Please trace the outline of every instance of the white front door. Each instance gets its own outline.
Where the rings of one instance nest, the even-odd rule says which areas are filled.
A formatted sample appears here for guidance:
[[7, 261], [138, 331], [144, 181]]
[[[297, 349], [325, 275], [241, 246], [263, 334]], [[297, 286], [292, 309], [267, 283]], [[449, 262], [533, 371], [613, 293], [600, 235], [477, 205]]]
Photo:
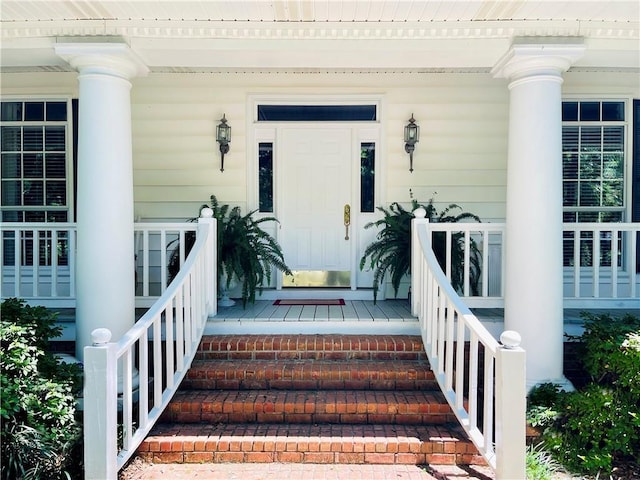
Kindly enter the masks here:
[[352, 132], [349, 127], [303, 127], [281, 128], [278, 157], [281, 168], [280, 199], [281, 243], [287, 263], [295, 275], [284, 279], [284, 286], [323, 287], [347, 287], [351, 286], [352, 252], [351, 226], [346, 226], [345, 207], [351, 209], [352, 195], [352, 183], [351, 176], [353, 159]]

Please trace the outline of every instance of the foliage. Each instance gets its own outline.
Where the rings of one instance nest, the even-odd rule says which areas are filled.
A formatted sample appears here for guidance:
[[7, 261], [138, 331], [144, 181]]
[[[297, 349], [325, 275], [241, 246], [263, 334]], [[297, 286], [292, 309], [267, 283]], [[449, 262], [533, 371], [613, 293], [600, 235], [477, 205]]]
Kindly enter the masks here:
[[[279, 222], [275, 217], [266, 217], [254, 218], [257, 209], [242, 216], [240, 207], [232, 207], [226, 204], [220, 205], [215, 195], [211, 195], [210, 200], [211, 205], [202, 205], [200, 210], [208, 207], [213, 210], [213, 216], [217, 221], [217, 238], [218, 260], [217, 266], [218, 286], [223, 278], [228, 289], [234, 280], [238, 279], [242, 285], [242, 301], [244, 306], [249, 302], [255, 302], [256, 292], [262, 290], [262, 286], [271, 282], [272, 267], [287, 274], [293, 274], [285, 262], [281, 247], [275, 238], [262, 229], [262, 225], [269, 222]], [[172, 253], [169, 264], [170, 275], [172, 279], [179, 269], [178, 251], [176, 247]], [[186, 250], [187, 254], [195, 242], [195, 235], [185, 235]]]
[[22, 300], [10, 299], [2, 303], [3, 318], [0, 324], [0, 386], [2, 393], [0, 403], [2, 454], [2, 479], [12, 479], [69, 478], [67, 471], [70, 467], [71, 453], [78, 444], [80, 436], [80, 428], [75, 417], [75, 398], [73, 394], [74, 385], [80, 383], [77, 369], [62, 363], [43, 349], [51, 336], [60, 333], [53, 325], [54, 317], [44, 308], [26, 306]]
[[[461, 210], [460, 206], [451, 204], [439, 213], [435, 207], [432, 198], [425, 206], [412, 197], [410, 210], [405, 209], [399, 202], [393, 202], [388, 208], [376, 207], [383, 214], [383, 218], [365, 225], [365, 229], [376, 227], [380, 228], [375, 240], [367, 246], [360, 261], [360, 270], [367, 266], [374, 269], [373, 285], [374, 301], [376, 300], [379, 288], [388, 273], [396, 297], [402, 278], [410, 273], [411, 259], [411, 222], [414, 210], [420, 207], [425, 208], [427, 217], [431, 222], [452, 223], [470, 219], [479, 222], [479, 217], [473, 214], [464, 212], [453, 214], [457, 210]], [[452, 265], [451, 282], [454, 289], [461, 291], [464, 284], [464, 233], [452, 233], [451, 261]], [[476, 243], [472, 238], [470, 246], [470, 283], [472, 294], [477, 295], [480, 276], [480, 254]], [[441, 268], [446, 269], [446, 232], [434, 232], [432, 236], [432, 248]]]
[[585, 332], [581, 338], [585, 368], [592, 377], [592, 381], [580, 391], [562, 392], [557, 386], [550, 384], [541, 385], [530, 392], [527, 418], [532, 425], [541, 428], [544, 447], [561, 463], [570, 470], [587, 474], [610, 474], [616, 461], [630, 460], [640, 462], [640, 319], [627, 314], [618, 320], [608, 315], [585, 315]]
[[552, 480], [557, 478], [557, 473], [561, 470], [560, 466], [547, 451], [546, 452], [540, 444], [528, 446], [526, 454], [526, 476], [527, 480]]
[[[596, 315], [585, 313], [583, 315], [585, 331], [581, 338], [584, 367], [596, 383], [611, 384], [620, 381], [626, 386], [634, 389], [636, 395], [640, 395], [640, 386], [638, 374], [640, 364], [637, 360], [638, 351], [637, 347], [638, 343], [634, 340], [640, 333], [640, 318], [627, 314], [619, 318], [615, 318], [610, 315]], [[635, 371], [629, 371], [635, 367]]]

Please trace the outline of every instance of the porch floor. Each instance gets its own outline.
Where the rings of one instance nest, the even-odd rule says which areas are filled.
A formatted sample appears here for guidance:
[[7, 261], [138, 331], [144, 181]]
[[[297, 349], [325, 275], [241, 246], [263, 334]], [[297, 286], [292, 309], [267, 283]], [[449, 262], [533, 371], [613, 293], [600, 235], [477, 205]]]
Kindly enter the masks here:
[[[411, 314], [411, 308], [408, 299], [387, 299], [375, 303], [371, 300], [345, 300], [345, 305], [275, 305], [273, 300], [258, 300], [244, 309], [240, 301], [230, 307], [219, 307], [217, 315], [210, 319], [205, 334], [225, 334], [304, 333], [401, 334], [420, 335], [418, 319]], [[589, 309], [564, 309], [565, 334], [579, 335], [581, 331], [583, 312], [598, 314], [609, 313], [614, 316], [629, 313], [640, 317], [640, 308], [621, 310]], [[478, 308], [472, 310], [497, 339], [504, 329], [504, 308]]]
[[[274, 305], [274, 300], [258, 300], [244, 308], [239, 300], [233, 307], [218, 307], [217, 315], [210, 318], [204, 334], [326, 334], [330, 333], [353, 334], [396, 334], [419, 335], [419, 325], [416, 317], [411, 314], [409, 301], [405, 299], [389, 299], [379, 301], [375, 304], [370, 300], [345, 300], [345, 305]], [[564, 332], [570, 335], [580, 335], [582, 331], [582, 313], [602, 314], [608, 313], [616, 317], [627, 313], [640, 317], [640, 308], [615, 310], [597, 309], [564, 309]], [[504, 329], [504, 308], [478, 308], [472, 310], [494, 336], [497, 339]], [[63, 334], [57, 341], [73, 341], [75, 337], [75, 308], [55, 309], [58, 313], [58, 320], [63, 329]], [[136, 319], [140, 318], [147, 309], [136, 309]]]

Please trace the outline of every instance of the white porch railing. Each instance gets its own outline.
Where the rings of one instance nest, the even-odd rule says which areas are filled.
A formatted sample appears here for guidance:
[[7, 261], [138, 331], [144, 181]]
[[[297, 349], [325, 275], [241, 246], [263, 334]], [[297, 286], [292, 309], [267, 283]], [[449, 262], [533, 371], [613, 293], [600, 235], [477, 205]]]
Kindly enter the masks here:
[[[640, 256], [640, 223], [565, 223], [563, 227], [564, 266], [564, 308], [637, 308], [640, 300]], [[432, 237], [435, 232], [441, 232], [445, 239], [444, 270], [447, 279], [451, 281], [454, 275], [453, 250], [457, 242], [463, 251], [463, 271], [454, 273], [464, 280], [456, 291], [470, 308], [504, 307], [504, 261], [505, 223], [430, 223], [429, 227]], [[477, 259], [480, 267], [475, 290], [472, 275], [474, 248], [477, 253]]]
[[0, 222], [0, 260], [2, 267], [0, 290], [3, 298], [15, 297], [30, 301], [34, 300], [41, 305], [67, 307], [75, 306], [75, 263], [76, 225], [72, 223], [26, 223]]
[[494, 339], [456, 293], [439, 265], [432, 248], [430, 227], [424, 209], [417, 209], [412, 224], [412, 311], [419, 319], [422, 339], [430, 364], [442, 391], [461, 424], [479, 451], [496, 473], [496, 479], [525, 479], [525, 421], [526, 399], [525, 353], [519, 346], [519, 334], [505, 331], [501, 337], [502, 345]]
[[[640, 229], [640, 223], [565, 223], [563, 236], [564, 254], [564, 304], [566, 308], [636, 308], [640, 297], [640, 276], [637, 272]], [[17, 297], [26, 300], [29, 304], [60, 308], [75, 307], [75, 263], [76, 225], [71, 223], [0, 223], [1, 298]], [[445, 274], [450, 280], [454, 273], [453, 260], [454, 242], [463, 246], [464, 269], [461, 273], [463, 280], [457, 291], [470, 308], [503, 308], [505, 223], [430, 223], [430, 232], [441, 232], [445, 239]], [[182, 263], [196, 227], [195, 223], [138, 223], [134, 224], [136, 287], [136, 307], [143, 308], [151, 306], [165, 291], [169, 282], [168, 267], [172, 252], [177, 246], [178, 258]], [[475, 284], [471, 270], [474, 247], [478, 253], [479, 275]]]
[[210, 209], [204, 209], [197, 227], [195, 244], [175, 279], [142, 318], [116, 343], [109, 343], [111, 333], [106, 329], [98, 329], [91, 333], [95, 344], [84, 348], [85, 381], [84, 396], [84, 432], [85, 478], [89, 480], [115, 480], [119, 471], [144, 439], [170, 401], [191, 364], [202, 336], [207, 318], [216, 314], [216, 224]]
[[563, 235], [565, 272], [564, 285], [564, 307], [583, 308], [637, 308], [640, 303], [640, 264], [639, 251], [640, 223], [569, 223], [564, 225]]

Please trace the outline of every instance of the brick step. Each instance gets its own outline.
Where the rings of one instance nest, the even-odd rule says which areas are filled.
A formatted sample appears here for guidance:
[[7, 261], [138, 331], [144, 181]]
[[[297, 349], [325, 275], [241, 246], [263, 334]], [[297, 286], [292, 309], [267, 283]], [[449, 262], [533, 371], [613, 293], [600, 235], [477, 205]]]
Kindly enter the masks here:
[[185, 423], [257, 423], [344, 424], [402, 424], [407, 425], [430, 424], [442, 424], [455, 421], [455, 417], [442, 394], [438, 391], [410, 391], [312, 390], [242, 390], [216, 391], [182, 390], [177, 393], [162, 416], [163, 421]]
[[143, 459], [155, 463], [263, 463], [267, 462], [294, 463], [377, 464], [390, 464], [487, 465], [458, 425], [419, 426], [387, 425], [304, 425], [258, 424], [213, 425], [209, 424], [158, 424], [140, 446], [139, 454]]
[[411, 361], [352, 360], [347, 362], [320, 360], [200, 360], [194, 362], [181, 386], [182, 389], [243, 390], [255, 389], [262, 390], [274, 389], [313, 390], [435, 390], [439, 388], [427, 361]]
[[242, 359], [265, 360], [275, 360], [279, 359], [294, 360], [314, 359], [319, 360], [417, 360], [426, 361], [426, 356], [419, 336], [402, 335], [339, 335], [237, 335], [203, 336], [196, 355], [197, 360], [237, 360]]

